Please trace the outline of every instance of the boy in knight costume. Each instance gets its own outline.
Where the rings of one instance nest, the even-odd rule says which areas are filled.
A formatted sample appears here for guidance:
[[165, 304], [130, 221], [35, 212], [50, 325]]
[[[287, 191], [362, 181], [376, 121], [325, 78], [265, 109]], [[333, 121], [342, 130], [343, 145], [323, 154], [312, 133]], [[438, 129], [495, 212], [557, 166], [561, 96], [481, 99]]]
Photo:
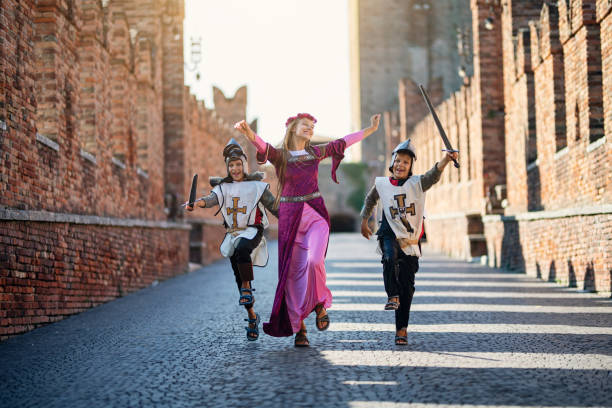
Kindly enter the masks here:
[[[258, 340], [260, 316], [254, 311], [253, 306], [255, 300], [251, 283], [253, 279], [253, 266], [266, 266], [268, 259], [268, 254], [263, 231], [269, 226], [265, 208], [277, 217], [277, 212], [274, 208], [275, 196], [270, 192], [268, 184], [261, 181], [264, 175], [260, 172], [248, 174], [247, 159], [245, 153], [235, 140], [231, 139], [224, 149], [223, 154], [227, 170], [227, 177], [210, 177], [210, 183], [213, 188], [210, 194], [197, 200], [201, 208], [208, 208], [218, 205], [219, 209], [217, 213], [221, 212], [226, 230], [226, 235], [220, 247], [220, 251], [223, 256], [229, 258], [240, 293], [239, 305], [244, 306], [248, 313], [247, 339], [251, 341]], [[186, 203], [187, 211], [193, 211], [193, 207]]]
[[412, 165], [417, 156], [409, 138], [394, 149], [389, 170], [394, 175], [390, 177], [376, 177], [374, 185], [367, 194], [361, 214], [362, 219], [361, 234], [368, 239], [373, 234], [368, 225], [368, 220], [379, 199], [381, 204], [377, 213], [377, 219], [379, 226], [377, 233], [379, 248], [382, 258], [384, 284], [388, 299], [384, 310], [395, 310], [396, 335], [395, 345], [407, 345], [407, 329], [411, 304], [414, 292], [415, 275], [419, 267], [418, 259], [421, 255], [419, 241], [423, 232], [423, 217], [426, 191], [440, 179], [441, 173], [447, 164], [458, 156], [457, 152], [448, 153], [428, 171], [423, 175], [412, 175]]

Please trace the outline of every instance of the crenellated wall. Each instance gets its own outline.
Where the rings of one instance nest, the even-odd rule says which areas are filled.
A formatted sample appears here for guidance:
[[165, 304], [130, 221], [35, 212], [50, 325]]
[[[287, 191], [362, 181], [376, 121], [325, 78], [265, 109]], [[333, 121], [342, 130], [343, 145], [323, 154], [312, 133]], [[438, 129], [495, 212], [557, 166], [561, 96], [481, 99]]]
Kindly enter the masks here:
[[[185, 216], [180, 204], [187, 199], [193, 173], [200, 174], [200, 192], [207, 190], [207, 177], [226, 173], [221, 152], [228, 139], [237, 135], [228, 116], [244, 118], [246, 110], [246, 89], [241, 90], [245, 97], [227, 98], [222, 115], [197, 102], [184, 85], [183, 56], [184, 0], [24, 0], [2, 0], [0, 11], [0, 207], [0, 339], [28, 331], [188, 270], [189, 259], [205, 263], [217, 258], [223, 230], [211, 209]], [[205, 223], [204, 239], [195, 239]]]
[[[426, 229], [428, 240], [433, 247], [455, 256], [467, 258], [485, 255], [489, 265], [521, 270], [531, 275], [569, 286], [609, 293], [612, 287], [612, 153], [610, 141], [612, 125], [612, 83], [610, 77], [612, 63], [611, 6], [608, 0], [561, 0], [556, 6], [544, 1], [509, 1], [501, 3], [473, 0], [474, 75], [466, 86], [436, 106], [438, 113], [454, 146], [460, 150], [461, 170], [449, 167], [438, 184], [428, 192]], [[413, 126], [407, 118], [400, 125], [417, 146], [416, 173], [425, 172], [440, 155], [441, 142], [431, 119], [426, 117]], [[492, 14], [494, 24], [486, 24], [483, 18]]]
[[[230, 139], [235, 138], [245, 150], [252, 144], [233, 128], [235, 121], [246, 118], [246, 89], [238, 91], [245, 94], [244, 101], [238, 100], [232, 105], [232, 99], [225, 98], [219, 89], [215, 89], [215, 93], [226, 101], [223, 111], [230, 118], [225, 118], [216, 110], [207, 109], [204, 102], [196, 100], [194, 96], [189, 93], [189, 88], [185, 87], [184, 92], [185, 122], [185, 155], [184, 178], [185, 194], [188, 194], [193, 175], [198, 173], [198, 196], [209, 194], [212, 188], [209, 183], [209, 176], [226, 176], [227, 172], [222, 153], [224, 147]], [[219, 247], [225, 233], [220, 215], [215, 215], [219, 207], [211, 209], [204, 209], [196, 208], [194, 212], [186, 213], [185, 218], [192, 226], [190, 242], [192, 262], [207, 263], [220, 258]], [[251, 172], [257, 170], [257, 163], [249, 159], [249, 168]]]
[[[165, 218], [163, 200], [163, 138], [161, 76], [154, 78], [150, 75], [151, 48], [141, 33], [135, 36], [134, 43], [130, 42], [126, 11], [120, 9], [120, 2], [110, 2], [103, 9], [101, 1], [77, 2], [48, 1], [31, 4], [16, 47], [17, 55], [3, 54], [7, 102], [3, 108], [2, 119], [11, 145], [2, 159], [0, 188], [3, 192], [1, 204], [9, 208], [161, 220]], [[14, 8], [2, 7], [7, 19], [15, 12], [29, 3], [12, 2]], [[16, 126], [16, 116], [28, 124], [28, 128]], [[23, 93], [23, 99], [16, 100], [17, 90]], [[11, 72], [16, 69], [22, 71], [21, 77]]]

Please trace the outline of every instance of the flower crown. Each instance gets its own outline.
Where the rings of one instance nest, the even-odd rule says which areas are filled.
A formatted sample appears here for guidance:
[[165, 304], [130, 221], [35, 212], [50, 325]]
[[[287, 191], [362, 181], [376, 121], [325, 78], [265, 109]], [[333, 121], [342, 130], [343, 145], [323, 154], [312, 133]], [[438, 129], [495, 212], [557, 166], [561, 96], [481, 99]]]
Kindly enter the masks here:
[[294, 120], [299, 119], [303, 119], [303, 118], [311, 120], [314, 123], [318, 122], [317, 121], [315, 117], [307, 113], [300, 113], [295, 116], [289, 117], [286, 122], [285, 126], [288, 127]]

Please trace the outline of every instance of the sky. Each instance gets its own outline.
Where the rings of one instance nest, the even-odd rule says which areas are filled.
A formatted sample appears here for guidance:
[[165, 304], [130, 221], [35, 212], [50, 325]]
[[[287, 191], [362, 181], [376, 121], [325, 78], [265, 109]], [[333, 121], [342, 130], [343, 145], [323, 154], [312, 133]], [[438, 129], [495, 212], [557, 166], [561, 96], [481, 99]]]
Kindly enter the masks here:
[[350, 118], [348, 12], [348, 0], [186, 0], [184, 28], [185, 48], [185, 62], [188, 67], [191, 60], [191, 38], [201, 38], [202, 57], [198, 69], [202, 78], [196, 82], [195, 73], [186, 68], [185, 81], [195, 95], [209, 108], [213, 108], [212, 85], [219, 87], [227, 97], [231, 97], [240, 86], [247, 85], [248, 98], [247, 109], [247, 121], [258, 118], [258, 134], [265, 140], [275, 144], [284, 137], [285, 119], [300, 112], [312, 113], [318, 120], [315, 131], [318, 135], [337, 138], [350, 133]]

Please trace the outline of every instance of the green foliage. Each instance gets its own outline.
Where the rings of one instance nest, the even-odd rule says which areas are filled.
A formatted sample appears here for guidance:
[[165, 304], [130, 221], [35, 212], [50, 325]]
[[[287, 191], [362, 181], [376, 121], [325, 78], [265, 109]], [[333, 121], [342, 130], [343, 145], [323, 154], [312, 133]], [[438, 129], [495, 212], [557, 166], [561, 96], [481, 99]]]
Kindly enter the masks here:
[[346, 176], [347, 182], [353, 188], [347, 199], [347, 204], [349, 207], [354, 209], [358, 212], [361, 210], [366, 192], [367, 165], [364, 163], [341, 163], [340, 169], [345, 176]]

